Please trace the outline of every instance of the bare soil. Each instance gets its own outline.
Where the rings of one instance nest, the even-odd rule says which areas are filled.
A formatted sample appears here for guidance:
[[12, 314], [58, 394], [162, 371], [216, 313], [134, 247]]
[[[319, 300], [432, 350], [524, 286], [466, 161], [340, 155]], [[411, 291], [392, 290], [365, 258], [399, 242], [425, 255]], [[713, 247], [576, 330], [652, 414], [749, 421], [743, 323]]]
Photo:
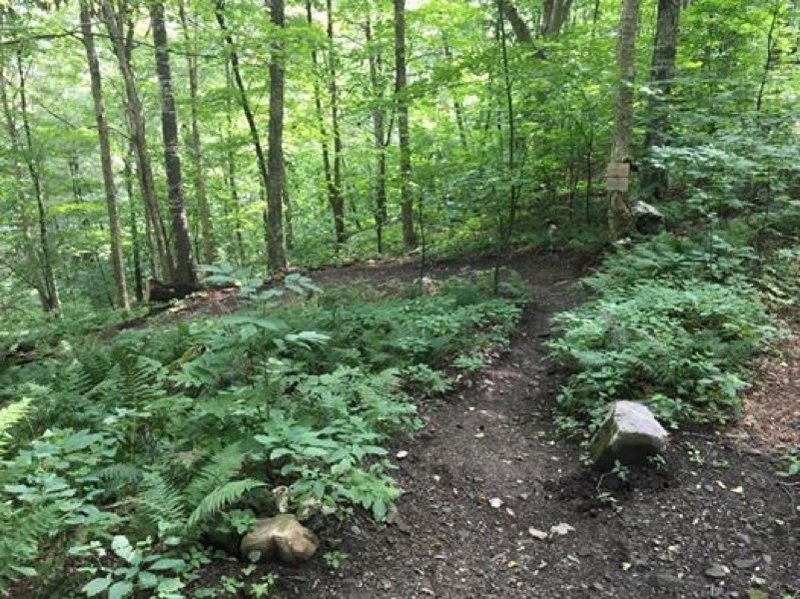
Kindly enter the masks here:
[[[573, 285], [584, 269], [579, 259], [561, 255], [523, 255], [503, 260], [525, 278], [535, 297], [509, 350], [495, 359], [470, 386], [421, 407], [425, 428], [415, 435], [394, 439], [391, 452], [408, 451], [407, 457], [396, 460], [398, 482], [404, 490], [393, 524], [379, 525], [360, 513], [345, 522], [329, 523], [319, 531], [324, 543], [313, 561], [296, 568], [264, 566], [280, 574], [277, 596], [287, 598], [513, 598], [800, 597], [800, 487], [775, 475], [776, 465], [769, 453], [746, 447], [735, 434], [698, 431], [673, 434], [663, 470], [630, 471], [626, 480], [598, 474], [582, 464], [580, 446], [554, 436], [550, 412], [562, 375], [548, 360], [543, 343], [551, 334], [550, 315], [574, 305], [580, 298]], [[357, 265], [311, 275], [321, 285], [412, 280], [420, 274], [418, 264]], [[493, 265], [491, 259], [461, 260], [432, 266], [425, 275], [439, 277]], [[235, 574], [240, 565], [219, 563], [207, 575]], [[347, 557], [335, 570], [322, 557], [331, 551]], [[563, 524], [564, 535], [550, 534], [551, 527]], [[534, 537], [538, 530], [548, 534], [546, 540]]]

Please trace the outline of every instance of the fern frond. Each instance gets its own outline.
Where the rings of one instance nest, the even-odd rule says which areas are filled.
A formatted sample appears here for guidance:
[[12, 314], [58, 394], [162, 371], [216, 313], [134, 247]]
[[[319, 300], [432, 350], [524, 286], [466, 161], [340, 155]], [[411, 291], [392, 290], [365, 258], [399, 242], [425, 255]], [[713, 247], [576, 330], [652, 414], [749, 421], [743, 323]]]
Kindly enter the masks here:
[[241, 444], [237, 442], [230, 445], [213, 455], [207, 463], [185, 488], [185, 495], [189, 505], [197, 505], [210, 493], [238, 475], [241, 469], [245, 456], [241, 448]]
[[102, 480], [106, 481], [112, 486], [122, 486], [126, 484], [137, 483], [142, 480], [143, 474], [140, 468], [131, 464], [119, 463], [107, 466], [96, 471], [95, 475]]
[[152, 523], [165, 522], [172, 523], [183, 522], [185, 518], [185, 503], [183, 494], [175, 488], [158, 473], [148, 472], [143, 475], [144, 489], [137, 498], [141, 514], [145, 519]]
[[243, 480], [233, 481], [229, 482], [214, 490], [203, 498], [191, 514], [187, 522], [186, 526], [189, 531], [194, 529], [209, 518], [240, 499], [248, 492], [253, 489], [265, 486], [265, 483], [254, 479], [245, 479]]
[[0, 453], [2, 452], [11, 436], [11, 429], [28, 414], [30, 410], [31, 398], [24, 398], [18, 401], [13, 402], [0, 409]]

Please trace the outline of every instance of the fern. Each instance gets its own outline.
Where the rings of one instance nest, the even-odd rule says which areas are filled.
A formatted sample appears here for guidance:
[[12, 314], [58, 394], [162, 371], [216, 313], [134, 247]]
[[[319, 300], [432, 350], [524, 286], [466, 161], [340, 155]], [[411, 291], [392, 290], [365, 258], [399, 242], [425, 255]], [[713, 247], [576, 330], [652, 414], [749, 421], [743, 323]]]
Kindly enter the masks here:
[[31, 399], [27, 398], [9, 404], [0, 410], [0, 456], [11, 437], [11, 430], [16, 424], [26, 417], [30, 410]]
[[234, 481], [229, 482], [214, 490], [203, 498], [191, 514], [186, 524], [187, 531], [193, 531], [200, 524], [221, 511], [226, 507], [241, 499], [246, 493], [253, 489], [265, 486], [265, 483], [254, 479], [246, 479], [242, 480]]
[[140, 509], [140, 515], [147, 521], [156, 525], [160, 522], [173, 523], [182, 523], [185, 519], [185, 496], [168, 482], [164, 478], [160, 473], [148, 472], [143, 475], [144, 489], [137, 498]]
[[192, 480], [187, 486], [184, 494], [189, 505], [197, 505], [210, 493], [238, 475], [241, 469], [245, 456], [241, 448], [241, 444], [237, 442], [226, 447], [212, 456], [208, 462]]

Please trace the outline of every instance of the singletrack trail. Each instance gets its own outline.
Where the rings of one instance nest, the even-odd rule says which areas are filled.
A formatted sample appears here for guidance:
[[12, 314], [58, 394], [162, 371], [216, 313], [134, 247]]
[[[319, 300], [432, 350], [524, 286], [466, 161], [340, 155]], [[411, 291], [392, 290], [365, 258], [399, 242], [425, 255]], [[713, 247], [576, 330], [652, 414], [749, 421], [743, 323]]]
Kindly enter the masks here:
[[[554, 437], [550, 409], [562, 377], [548, 360], [543, 343], [550, 335], [550, 316], [579, 302], [573, 285], [583, 270], [576, 259], [561, 255], [523, 255], [503, 261], [522, 275], [536, 299], [524, 316], [509, 350], [496, 358], [479, 375], [471, 386], [420, 407], [425, 427], [413, 436], [394, 438], [390, 452], [407, 451], [405, 459], [396, 459], [398, 484], [404, 489], [394, 523], [383, 526], [359, 516], [323, 533], [320, 555], [333, 550], [346, 556], [339, 569], [332, 570], [321, 557], [298, 568], [280, 567], [279, 597], [367, 599], [433, 597], [461, 598], [654, 597], [747, 597], [750, 589], [764, 589], [766, 598], [800, 590], [800, 542], [798, 536], [797, 488], [781, 483], [767, 457], [742, 451], [726, 436], [705, 432], [673, 436], [665, 470], [633, 473], [629, 483], [607, 489], [598, 485], [599, 476], [581, 464], [578, 445]], [[419, 264], [407, 263], [323, 270], [310, 276], [324, 286], [396, 279], [409, 281], [419, 276]], [[462, 260], [432, 265], [424, 274], [437, 278], [493, 266], [491, 259]], [[531, 528], [548, 533], [561, 523], [566, 533], [539, 540], [529, 532]]]

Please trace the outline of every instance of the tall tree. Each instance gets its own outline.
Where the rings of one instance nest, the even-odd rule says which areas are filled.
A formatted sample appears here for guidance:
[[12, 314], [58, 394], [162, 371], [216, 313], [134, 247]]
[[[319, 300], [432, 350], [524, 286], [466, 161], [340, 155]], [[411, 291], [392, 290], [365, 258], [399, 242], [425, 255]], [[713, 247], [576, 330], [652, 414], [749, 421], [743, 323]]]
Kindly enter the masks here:
[[247, 93], [240, 66], [239, 55], [232, 35], [227, 26], [224, 10], [225, 6], [225, 0], [216, 0], [215, 9], [215, 16], [226, 43], [232, 76], [237, 92], [238, 100], [247, 122], [251, 140], [256, 157], [258, 170], [262, 187], [264, 193], [268, 193], [269, 179], [267, 161], [263, 148], [259, 131]]
[[[138, 179], [145, 210], [151, 255], [154, 248], [157, 253], [158, 261], [151, 260], [151, 275], [156, 278], [161, 277], [172, 280], [174, 276], [174, 267], [165, 229], [160, 213], [155, 188], [151, 157], [148, 145], [144, 112], [131, 64], [131, 45], [123, 34], [124, 12], [117, 14], [109, 0], [100, 0], [103, 17], [115, 54], [123, 80], [125, 92], [125, 105], [129, 123], [131, 142], [136, 154]], [[134, 31], [131, 26], [128, 31]]]
[[183, 199], [183, 191], [178, 132], [177, 117], [174, 98], [163, 3], [155, 1], [150, 8], [151, 24], [155, 49], [155, 57], [157, 77], [159, 82], [162, 112], [161, 116], [168, 194], [176, 260], [174, 274], [174, 281], [182, 285], [193, 286], [197, 281], [187, 219]]
[[[667, 105], [675, 72], [675, 65], [679, 28], [679, 19], [683, 0], [658, 0], [656, 32], [652, 56], [650, 82], [651, 94], [648, 99], [647, 108], [647, 120], [644, 143], [645, 154], [649, 154], [654, 148], [665, 145], [667, 141], [668, 119]], [[641, 181], [643, 190], [656, 199], [664, 198], [668, 185], [668, 178], [665, 170], [647, 164], [642, 171]]]
[[400, 162], [400, 176], [401, 214], [404, 246], [408, 249], [414, 248], [417, 244], [413, 215], [413, 200], [411, 180], [412, 175], [409, 124], [409, 103], [407, 91], [406, 55], [405, 36], [405, 0], [394, 0], [395, 68], [395, 96], [398, 130]]
[[373, 143], [376, 159], [377, 172], [374, 181], [374, 204], [373, 209], [376, 228], [377, 249], [379, 253], [383, 253], [384, 249], [383, 238], [384, 227], [388, 219], [387, 204], [386, 173], [386, 147], [388, 140], [385, 123], [385, 86], [383, 82], [383, 66], [380, 48], [373, 44], [371, 16], [368, 13], [365, 25], [365, 35], [368, 53], [370, 79], [372, 90], [372, 99]]
[[555, 36], [559, 34], [562, 28], [566, 23], [569, 17], [572, 4], [572, 0], [544, 0], [541, 31], [543, 36]]
[[187, 16], [184, 0], [179, 0], [178, 5], [181, 23], [185, 38], [187, 42], [191, 41], [192, 50], [186, 54], [186, 59], [189, 82], [191, 125], [191, 133], [188, 139], [188, 144], [191, 154], [194, 170], [194, 192], [197, 205], [201, 236], [202, 258], [206, 264], [212, 264], [215, 259], [215, 248], [212, 221], [206, 190], [206, 177], [204, 167], [199, 119], [199, 88], [197, 48], [197, 27], [196, 23], [190, 26]]
[[120, 219], [117, 200], [117, 191], [113, 172], [108, 123], [106, 118], [99, 61], [95, 47], [92, 26], [92, 16], [88, 0], [80, 0], [79, 7], [83, 43], [86, 53], [100, 150], [101, 166], [107, 206], [112, 269], [116, 290], [116, 305], [124, 309], [129, 309], [129, 303], [122, 248]]
[[[273, 42], [272, 53], [269, 70], [270, 74], [269, 129], [269, 180], [267, 188], [267, 245], [268, 267], [271, 272], [279, 272], [285, 269], [287, 264], [284, 243], [282, 215], [283, 190], [285, 182], [283, 147], [284, 92], [284, 45], [282, 39]], [[271, 0], [271, 22], [282, 35], [284, 28], [284, 0]]]
[[39, 234], [39, 259], [46, 301], [45, 310], [60, 316], [61, 312], [61, 301], [57, 281], [55, 275], [54, 252], [50, 237], [49, 226], [43, 187], [40, 175], [39, 164], [35, 154], [28, 107], [25, 69], [23, 65], [21, 48], [18, 47], [15, 54], [19, 80], [19, 92], [21, 116], [24, 135], [26, 163], [36, 202]]
[[18, 274], [22, 280], [27, 281], [36, 290], [42, 309], [48, 311], [48, 298], [41, 275], [41, 270], [35, 244], [32, 233], [32, 224], [30, 214], [28, 210], [28, 198], [25, 192], [26, 185], [21, 160], [23, 154], [12, 107], [7, 89], [9, 84], [7, 80], [4, 62], [0, 60], [0, 101], [4, 117], [4, 122], [11, 149], [11, 163], [17, 199], [17, 211], [19, 215], [22, 237], [23, 256], [25, 257], [23, 272]]
[[610, 155], [608, 183], [609, 191], [608, 217], [610, 237], [615, 241], [624, 237], [630, 232], [632, 217], [628, 199], [630, 153], [633, 124], [633, 98], [635, 75], [634, 61], [639, 9], [639, 0], [621, 0], [621, 9], [617, 41], [617, 87], [614, 114], [614, 138]]
[[333, 159], [332, 184], [330, 201], [333, 213], [335, 234], [337, 243], [344, 243], [346, 239], [344, 216], [344, 202], [342, 192], [342, 140], [339, 121], [339, 96], [336, 78], [337, 56], [334, 37], [334, 22], [332, 0], [326, 0], [327, 23], [326, 30], [328, 42], [328, 88], [330, 100], [331, 122], [333, 137]]

